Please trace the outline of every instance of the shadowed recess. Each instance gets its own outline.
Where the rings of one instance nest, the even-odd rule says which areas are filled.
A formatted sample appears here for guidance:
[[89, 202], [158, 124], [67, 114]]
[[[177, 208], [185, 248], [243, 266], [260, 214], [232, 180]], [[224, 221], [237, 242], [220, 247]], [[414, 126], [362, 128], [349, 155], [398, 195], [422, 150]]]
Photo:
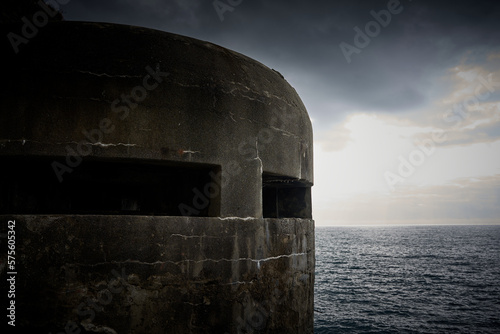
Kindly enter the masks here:
[[152, 215], [181, 216], [179, 205], [197, 203], [199, 208], [190, 211], [192, 216], [205, 217], [214, 217], [219, 215], [220, 207], [217, 193], [213, 196], [202, 196], [203, 189], [207, 184], [218, 186], [218, 182], [212, 182], [211, 176], [217, 168], [200, 164], [144, 164], [121, 162], [85, 161], [65, 178], [63, 182], [59, 182], [52, 168], [52, 162], [58, 160], [10, 158], [1, 163], [5, 168], [0, 177], [0, 214], [89, 214]]

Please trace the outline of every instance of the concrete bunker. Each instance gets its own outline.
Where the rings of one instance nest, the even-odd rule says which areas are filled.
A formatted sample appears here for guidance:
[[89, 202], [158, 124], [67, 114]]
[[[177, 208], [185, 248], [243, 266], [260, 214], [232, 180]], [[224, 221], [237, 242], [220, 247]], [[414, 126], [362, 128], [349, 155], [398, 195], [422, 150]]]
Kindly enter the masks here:
[[[207, 42], [144, 28], [102, 23], [50, 22], [16, 54], [5, 39], [1, 49], [8, 59], [1, 65], [10, 85], [0, 92], [0, 161], [5, 171], [0, 177], [0, 221], [16, 221], [17, 272], [16, 305], [19, 316], [16, 326], [38, 332], [72, 332], [197, 333], [216, 332], [313, 333], [314, 227], [311, 212], [311, 187], [313, 183], [312, 128], [307, 111], [293, 88], [275, 71], [250, 58]], [[4, 35], [22, 28], [15, 23], [2, 25]], [[4, 267], [0, 272], [3, 290], [8, 270]], [[7, 234], [7, 225], [2, 223], [0, 233]]]

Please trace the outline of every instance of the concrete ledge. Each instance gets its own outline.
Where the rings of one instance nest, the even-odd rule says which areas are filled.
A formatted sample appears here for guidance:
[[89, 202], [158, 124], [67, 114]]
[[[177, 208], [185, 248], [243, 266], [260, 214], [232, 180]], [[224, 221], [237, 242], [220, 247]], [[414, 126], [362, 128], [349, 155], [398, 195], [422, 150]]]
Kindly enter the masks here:
[[[66, 326], [76, 326], [89, 331], [152, 333], [235, 333], [252, 330], [261, 333], [312, 333], [314, 270], [314, 222], [309, 219], [265, 219], [128, 216], [53, 216], [1, 215], [0, 221], [16, 220], [17, 294], [16, 299], [19, 317], [18, 327], [63, 333]], [[2, 286], [6, 281], [7, 269], [4, 265], [1, 272]], [[6, 224], [2, 224], [1, 233], [7, 233]]]

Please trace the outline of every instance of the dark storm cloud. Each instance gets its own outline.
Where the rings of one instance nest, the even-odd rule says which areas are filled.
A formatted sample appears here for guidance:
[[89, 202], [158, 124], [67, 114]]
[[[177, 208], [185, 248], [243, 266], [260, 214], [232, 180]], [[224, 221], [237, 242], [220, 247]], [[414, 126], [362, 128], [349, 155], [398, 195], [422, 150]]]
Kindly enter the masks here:
[[248, 55], [281, 72], [297, 90], [313, 118], [325, 126], [332, 122], [340, 120], [348, 113], [354, 111], [404, 112], [424, 106], [448, 91], [449, 87], [432, 85], [433, 80], [444, 74], [447, 69], [457, 65], [465, 52], [469, 52], [469, 62], [482, 63], [489, 52], [500, 49], [500, 3], [493, 1], [435, 1], [401, 0], [398, 6], [399, 14], [391, 14], [391, 21], [358, 53], [353, 53], [349, 64], [338, 44], [344, 42], [354, 46], [355, 26], [364, 31], [367, 23], [374, 20], [371, 11], [379, 12], [388, 8], [388, 1], [328, 1], [244, 0], [232, 10], [223, 13], [224, 21], [220, 20], [212, 1], [193, 0], [99, 1], [72, 0], [62, 9], [67, 20], [103, 21], [143, 26], [185, 35], [209, 41]]

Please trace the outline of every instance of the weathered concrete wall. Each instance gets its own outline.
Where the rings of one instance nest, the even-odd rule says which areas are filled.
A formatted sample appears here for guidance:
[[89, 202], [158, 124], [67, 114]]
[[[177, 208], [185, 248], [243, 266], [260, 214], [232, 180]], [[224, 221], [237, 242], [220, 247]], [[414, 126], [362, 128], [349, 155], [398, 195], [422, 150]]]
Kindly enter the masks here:
[[[276, 72], [245, 56], [210, 43], [154, 30], [120, 25], [68, 22], [58, 22], [47, 25], [16, 55], [6, 40], [3, 53], [8, 57], [4, 70], [9, 78], [9, 89], [0, 91], [2, 112], [0, 116], [1, 154], [64, 157], [73, 152], [88, 159], [119, 159], [200, 163], [220, 166], [229, 175], [221, 199], [220, 216], [262, 217], [262, 207], [260, 193], [262, 172], [288, 176], [309, 185], [313, 183], [312, 148], [312, 127], [306, 110], [294, 89]], [[8, 25], [4, 30], [16, 31], [21, 29]], [[240, 198], [245, 198], [245, 206], [240, 205]]]
[[312, 221], [305, 219], [251, 219], [243, 221], [237, 219], [174, 217], [88, 216], [0, 216], [1, 221], [16, 220], [18, 265], [17, 286], [17, 302], [18, 326], [40, 331], [45, 330], [58, 333], [77, 324], [90, 331], [109, 333], [246, 333], [312, 333], [314, 262], [314, 230]]
[[[0, 233], [7, 233], [7, 220], [16, 221], [17, 325], [36, 332], [171, 333], [312, 333], [313, 327], [314, 239], [310, 189], [313, 183], [312, 130], [308, 114], [296, 92], [279, 73], [243, 55], [206, 42], [154, 30], [110, 24], [60, 22], [47, 24], [16, 53], [5, 38], [0, 46], [7, 59], [1, 66], [10, 86], [0, 91], [0, 163], [6, 172], [0, 174]], [[0, 268], [1, 287], [4, 292], [8, 267]], [[22, 29], [17, 25], [2, 25], [3, 34]], [[1, 259], [5, 263], [8, 256], [2, 238]]]

